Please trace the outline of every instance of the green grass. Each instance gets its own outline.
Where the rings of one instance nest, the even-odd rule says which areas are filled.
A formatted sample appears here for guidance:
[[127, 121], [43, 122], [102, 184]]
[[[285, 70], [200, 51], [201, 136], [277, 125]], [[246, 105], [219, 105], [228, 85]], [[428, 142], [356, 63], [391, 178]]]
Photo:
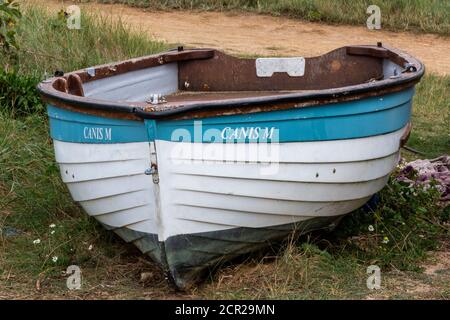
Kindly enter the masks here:
[[2, 65], [0, 72], [0, 111], [19, 116], [45, 110], [40, 104], [35, 86], [40, 80], [52, 75], [56, 70], [71, 71], [94, 65], [116, 61], [120, 61], [129, 58], [152, 54], [167, 49], [167, 44], [149, 39], [145, 33], [140, 33], [138, 29], [131, 33], [120, 20], [116, 21], [97, 15], [82, 14], [81, 30], [71, 30], [67, 28], [65, 20], [57, 15], [49, 15], [43, 8], [27, 6], [17, 29], [17, 44], [19, 49], [11, 52], [0, 50], [0, 58]]
[[413, 130], [407, 145], [422, 152], [424, 157], [432, 158], [445, 153], [450, 155], [450, 101], [449, 97], [450, 87], [450, 76], [443, 76], [429, 75], [424, 78], [417, 87], [413, 105], [413, 115], [412, 119], [413, 125]]
[[[80, 209], [72, 203], [64, 187], [57, 178], [59, 171], [53, 160], [51, 143], [47, 137], [47, 127], [45, 119], [39, 116], [31, 116], [22, 120], [15, 120], [2, 114], [0, 130], [0, 161], [2, 165], [0, 169], [0, 183], [2, 196], [0, 201], [1, 223], [2, 228], [6, 225], [14, 227], [22, 232], [26, 232], [28, 236], [18, 237], [12, 244], [17, 247], [13, 250], [7, 250], [4, 254], [4, 263], [0, 265], [0, 273], [12, 263], [19, 272], [40, 272], [49, 264], [44, 261], [48, 258], [44, 255], [53, 251], [54, 247], [52, 241], [56, 243], [63, 243], [67, 240], [66, 236], [76, 234], [71, 229], [76, 225], [86, 225]], [[50, 236], [49, 224], [57, 223], [54, 236]], [[31, 239], [41, 239], [43, 244], [33, 247]], [[73, 223], [67, 228], [63, 227], [67, 218]], [[59, 263], [67, 262], [64, 256]], [[63, 245], [60, 250], [68, 250]], [[59, 255], [63, 252], [54, 252]]]
[[374, 4], [379, 6], [381, 10], [382, 28], [390, 30], [401, 31], [409, 30], [446, 35], [450, 34], [450, 2], [438, 0], [393, 0], [389, 1], [379, 0], [363, 0], [359, 1], [349, 0], [336, 1], [332, 0], [208, 0], [204, 1], [196, 0], [101, 0], [97, 2], [110, 3], [122, 3], [134, 6], [164, 9], [188, 9], [211, 10], [240, 10], [277, 15], [282, 15], [312, 21], [317, 21], [335, 24], [348, 24], [364, 26], [369, 15], [366, 12], [368, 6]]
[[[54, 158], [51, 140], [48, 135], [47, 117], [38, 110], [23, 113], [19, 117], [6, 106], [9, 102], [0, 99], [0, 231], [0, 297], [25, 298], [29, 297], [120, 298], [164, 297], [175, 296], [165, 282], [163, 274], [131, 246], [125, 244], [111, 233], [104, 230], [74, 203], [61, 180]], [[417, 278], [420, 274], [420, 265], [429, 250], [433, 250], [442, 242], [450, 242], [448, 222], [449, 211], [436, 204], [438, 196], [435, 191], [412, 190], [392, 179], [387, 187], [382, 191], [380, 204], [376, 210], [361, 210], [346, 217], [336, 231], [328, 235], [312, 234], [297, 241], [289, 241], [277, 255], [226, 268], [213, 276], [210, 282], [184, 297], [229, 298], [281, 298], [292, 299], [315, 298], [364, 298], [370, 293], [365, 286], [367, 265], [378, 264], [389, 281], [389, 274], [396, 270]], [[14, 60], [9, 60], [9, 68], [22, 77], [42, 76], [45, 71], [56, 69], [68, 70], [154, 52], [166, 48], [165, 44], [153, 42], [146, 38], [128, 31], [120, 24], [105, 21], [96, 26], [97, 20], [86, 17], [84, 21], [86, 28], [81, 36], [60, 26], [61, 21], [35, 8], [29, 8], [24, 15], [28, 24], [18, 31], [20, 47]], [[430, 157], [449, 152], [449, 114], [448, 93], [450, 77], [440, 77], [431, 75], [424, 78], [417, 88], [413, 116], [414, 128], [409, 145]], [[83, 291], [69, 293], [65, 287], [65, 276], [60, 274], [71, 264], [79, 265], [83, 271]], [[43, 54], [70, 57], [71, 61], [42, 59]], [[152, 273], [151, 281], [147, 283], [138, 281], [142, 272]], [[448, 290], [441, 289], [434, 297], [448, 297]], [[399, 283], [392, 282], [387, 289], [395, 291]], [[443, 282], [435, 284], [437, 288], [446, 287]], [[384, 237], [390, 238], [387, 244], [381, 243]], [[14, 229], [17, 235], [6, 235]], [[374, 231], [367, 230], [369, 225], [374, 226]], [[42, 26], [42, 21], [52, 22]], [[83, 53], [81, 48], [91, 48]], [[63, 41], [65, 50], [59, 47]], [[39, 238], [40, 244], [32, 244]], [[59, 257], [55, 263], [52, 257]]]
[[65, 19], [55, 15], [50, 15], [42, 8], [28, 6], [17, 31], [17, 42], [20, 49], [17, 53], [17, 58], [9, 63], [18, 66], [18, 73], [35, 74], [42, 77], [45, 73], [52, 75], [55, 70], [71, 71], [89, 66], [116, 61], [120, 61], [129, 58], [152, 54], [167, 49], [167, 44], [149, 39], [147, 35], [137, 30], [130, 32], [122, 21], [110, 19], [99, 15], [82, 14], [81, 19], [81, 30], [71, 30], [67, 28]]

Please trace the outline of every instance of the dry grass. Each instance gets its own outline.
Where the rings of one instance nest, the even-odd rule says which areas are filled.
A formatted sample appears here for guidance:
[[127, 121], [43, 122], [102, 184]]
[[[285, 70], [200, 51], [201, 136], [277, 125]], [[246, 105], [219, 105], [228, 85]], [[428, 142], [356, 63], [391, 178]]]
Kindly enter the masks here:
[[208, 284], [196, 292], [200, 297], [219, 299], [380, 299], [450, 299], [450, 259], [448, 243], [442, 244], [438, 251], [428, 252], [428, 257], [420, 266], [426, 271], [422, 272], [401, 271], [397, 269], [382, 270], [382, 285], [380, 290], [368, 290], [365, 284], [367, 277], [365, 268], [349, 258], [340, 260], [324, 258], [323, 253], [309, 255], [304, 249], [299, 251], [298, 247], [289, 247], [282, 256], [230, 267], [219, 272], [215, 277], [215, 281]]

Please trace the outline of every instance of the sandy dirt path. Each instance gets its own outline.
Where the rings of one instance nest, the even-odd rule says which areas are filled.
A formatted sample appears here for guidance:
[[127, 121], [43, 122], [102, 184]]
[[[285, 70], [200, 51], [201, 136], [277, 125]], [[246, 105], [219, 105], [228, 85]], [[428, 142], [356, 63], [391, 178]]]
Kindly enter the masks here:
[[[77, 3], [82, 11], [93, 12], [99, 12], [116, 18], [121, 17], [126, 24], [141, 31], [146, 32], [154, 38], [172, 43], [177, 43], [189, 46], [219, 48], [231, 53], [258, 55], [316, 56], [327, 52], [338, 47], [351, 44], [374, 44], [379, 41], [392, 46], [400, 48], [415, 56], [425, 63], [427, 71], [444, 75], [450, 75], [450, 37], [442, 37], [430, 34], [398, 33], [379, 30], [370, 31], [364, 26], [365, 22], [360, 26], [336, 26], [313, 23], [282, 17], [276, 17], [247, 13], [225, 12], [167, 11], [158, 11], [140, 9], [121, 5], [112, 5], [91, 3], [81, 4]], [[73, 3], [72, 1], [50, 0], [28, 0], [27, 2], [40, 2], [53, 10], [63, 8]]]

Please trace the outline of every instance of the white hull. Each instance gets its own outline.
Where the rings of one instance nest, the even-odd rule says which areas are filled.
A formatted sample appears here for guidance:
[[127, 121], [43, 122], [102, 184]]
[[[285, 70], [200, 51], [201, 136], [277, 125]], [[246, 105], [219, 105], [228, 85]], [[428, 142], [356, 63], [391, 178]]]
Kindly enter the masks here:
[[263, 164], [247, 159], [234, 157], [234, 161], [224, 161], [222, 154], [240, 154], [240, 144], [229, 144], [225, 153], [220, 149], [224, 144], [202, 144], [156, 141], [159, 183], [155, 184], [151, 176], [145, 174], [155, 156], [150, 151], [153, 143], [87, 144], [54, 141], [56, 160], [60, 166], [62, 177], [75, 201], [79, 202], [86, 212], [108, 227], [114, 229], [127, 229], [157, 235], [160, 242], [172, 236], [230, 229], [239, 227], [256, 228], [296, 223], [317, 217], [337, 217], [359, 208], [375, 193], [383, 188], [397, 163], [400, 139], [405, 129], [388, 134], [358, 139], [313, 142], [281, 143], [278, 147], [278, 164]]
[[149, 144], [145, 142], [117, 144], [84, 144], [55, 141], [54, 142], [56, 160], [60, 167], [61, 175], [75, 201], [79, 202], [85, 211], [109, 228], [124, 228], [149, 233], [157, 233], [156, 212], [154, 190], [154, 185], [151, 179], [144, 173], [150, 162], [150, 151]]

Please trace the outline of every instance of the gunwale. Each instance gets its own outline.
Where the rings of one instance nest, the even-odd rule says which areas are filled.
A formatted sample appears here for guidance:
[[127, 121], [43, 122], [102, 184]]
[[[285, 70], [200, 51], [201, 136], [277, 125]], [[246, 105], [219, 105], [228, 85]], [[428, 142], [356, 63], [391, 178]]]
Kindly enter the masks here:
[[[111, 101], [75, 95], [57, 90], [54, 84], [62, 77], [53, 77], [40, 83], [37, 88], [45, 102], [75, 111], [115, 118], [122, 118], [135, 120], [150, 119], [176, 119], [199, 118], [235, 114], [241, 114], [311, 106], [352, 100], [399, 91], [412, 86], [418, 82], [425, 72], [425, 68], [422, 62], [406, 53], [394, 48], [383, 46], [379, 43], [375, 45], [349, 46], [336, 49], [330, 52], [344, 49], [348, 55], [356, 55], [389, 60], [404, 68], [404, 72], [396, 77], [330, 89], [286, 91], [274, 92], [267, 94], [257, 94], [235, 98], [229, 98], [187, 101], [180, 98], [169, 105], [155, 106], [143, 102]], [[87, 69], [75, 71], [65, 74], [63, 78], [67, 80], [70, 75], [77, 75], [84, 83], [135, 70], [169, 63], [212, 58], [217, 51], [210, 49], [179, 49], [139, 58], [94, 67], [96, 76], [89, 76]]]

